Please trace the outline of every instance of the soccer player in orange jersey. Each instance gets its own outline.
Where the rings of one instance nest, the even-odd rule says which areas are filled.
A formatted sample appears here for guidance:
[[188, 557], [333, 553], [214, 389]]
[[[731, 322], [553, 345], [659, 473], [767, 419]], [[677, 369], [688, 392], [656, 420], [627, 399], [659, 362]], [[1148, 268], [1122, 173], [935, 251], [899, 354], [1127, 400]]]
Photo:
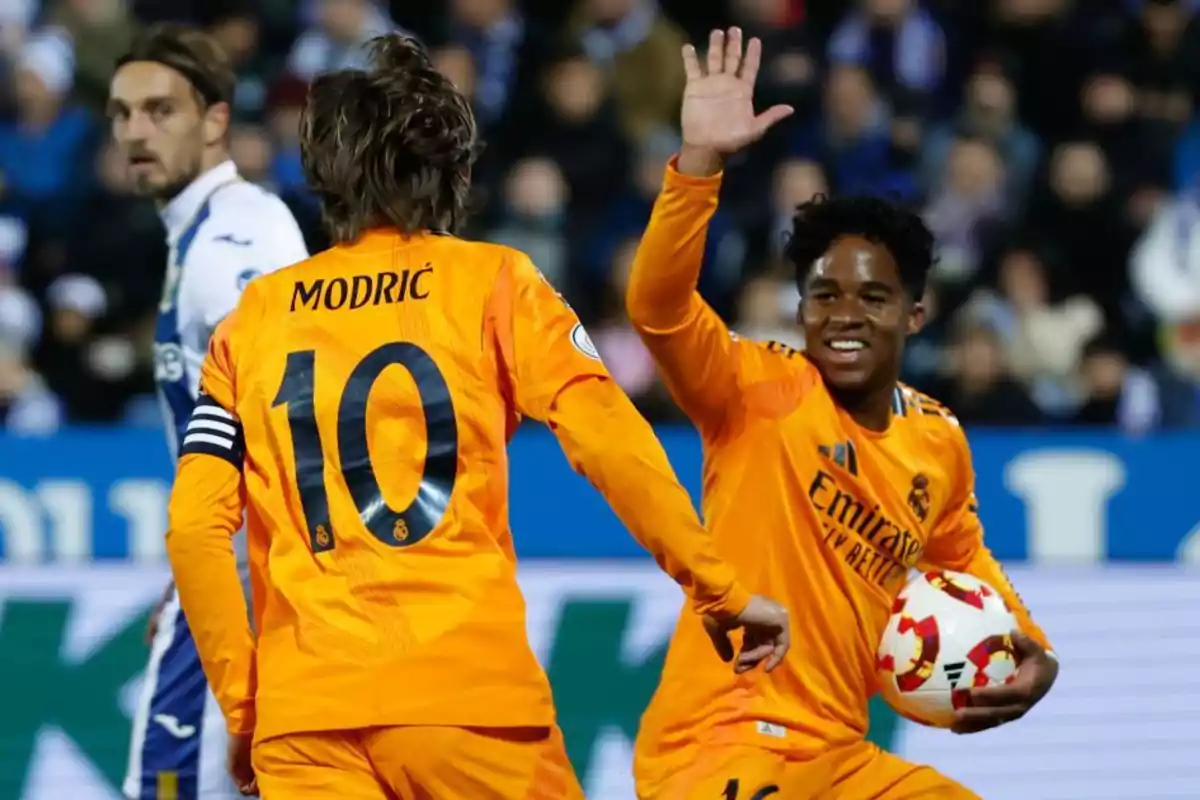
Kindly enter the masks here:
[[911, 570], [929, 564], [979, 575], [1001, 592], [1019, 621], [1020, 665], [1013, 685], [973, 690], [973, 707], [960, 710], [955, 729], [969, 733], [1020, 717], [1048, 691], [1057, 674], [1057, 660], [983, 541], [968, 443], [955, 418], [939, 403], [897, 382], [905, 339], [920, 329], [924, 313], [920, 303], [932, 258], [933, 236], [917, 216], [873, 198], [819, 199], [799, 207], [786, 253], [796, 267], [806, 351], [738, 339], [695, 291], [708, 223], [717, 205], [723, 161], [792, 112], [783, 106], [755, 115], [751, 97], [762, 46], [733, 29], [712, 34], [704, 70], [692, 48], [684, 49], [688, 80], [682, 111], [683, 148], [670, 167], [633, 266], [627, 301], [629, 316], [649, 347], [672, 394], [700, 431], [704, 443], [703, 510], [721, 553], [757, 591], [786, 599], [799, 641], [772, 675], [758, 680], [727, 673], [709, 652], [702, 624], [690, 614], [682, 614], [669, 649], [660, 686], [642, 720], [634, 763], [641, 800], [845, 799], [972, 798], [976, 795], [929, 768], [910, 764], [866, 742], [868, 698], [874, 693], [875, 651], [895, 597]]
[[[577, 318], [524, 254], [501, 246], [465, 241], [447, 233], [461, 221], [476, 144], [470, 108], [414, 40], [391, 35], [377, 40], [374, 69], [327, 74], [314, 81], [302, 126], [303, 163], [337, 246], [292, 267], [256, 278], [213, 336], [201, 377], [201, 396], [184, 436], [170, 510], [167, 552], [200, 657], [233, 736], [229, 764], [241, 790], [275, 800], [462, 798], [472, 800], [570, 800], [583, 797], [557, 732], [549, 685], [528, 644], [507, 511], [506, 445], [523, 416], [548, 422], [572, 464], [603, 492], [618, 515], [685, 591], [719, 641], [726, 630], [743, 626], [747, 641], [731, 672], [778, 664], [787, 646], [787, 614], [774, 603], [748, 594], [719, 557], [651, 430], [608, 375]], [[253, 634], [229, 545], [245, 514], [253, 597]]]

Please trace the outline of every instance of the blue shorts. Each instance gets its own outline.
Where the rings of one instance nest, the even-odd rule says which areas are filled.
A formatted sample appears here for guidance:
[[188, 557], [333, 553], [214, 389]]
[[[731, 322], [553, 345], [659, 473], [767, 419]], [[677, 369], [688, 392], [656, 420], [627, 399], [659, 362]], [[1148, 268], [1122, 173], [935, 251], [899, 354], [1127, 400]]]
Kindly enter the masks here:
[[226, 770], [226, 736], [224, 719], [215, 698], [209, 689], [193, 639], [180, 607], [177, 594], [173, 594], [161, 611], [141, 692], [134, 716], [128, 766], [123, 792], [127, 800], [224, 800], [240, 797]]

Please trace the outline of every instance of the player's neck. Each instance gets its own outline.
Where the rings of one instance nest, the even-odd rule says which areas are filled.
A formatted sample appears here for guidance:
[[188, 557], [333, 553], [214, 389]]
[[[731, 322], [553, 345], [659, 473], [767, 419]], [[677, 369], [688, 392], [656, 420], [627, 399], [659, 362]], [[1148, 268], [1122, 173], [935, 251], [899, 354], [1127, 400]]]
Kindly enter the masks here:
[[887, 430], [891, 421], [892, 401], [896, 386], [896, 381], [892, 380], [879, 387], [866, 388], [859, 390], [841, 390], [831, 389], [831, 393], [839, 406], [843, 408], [860, 427], [873, 432], [881, 433]]
[[230, 155], [224, 147], [210, 148], [203, 152], [196, 172], [186, 179], [175, 184], [155, 198], [156, 205], [161, 215], [178, 196], [186, 191], [202, 177], [218, 166], [230, 160]]
[[202, 155], [198, 175], [203, 175], [212, 169], [229, 160], [231, 156], [227, 149], [223, 147], [210, 147], [205, 150]]

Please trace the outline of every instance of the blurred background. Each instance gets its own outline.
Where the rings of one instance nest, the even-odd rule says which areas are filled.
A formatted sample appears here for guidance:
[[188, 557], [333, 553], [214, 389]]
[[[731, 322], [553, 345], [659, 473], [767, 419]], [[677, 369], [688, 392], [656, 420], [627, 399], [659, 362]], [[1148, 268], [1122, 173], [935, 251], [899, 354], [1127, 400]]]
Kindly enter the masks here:
[[[112, 800], [123, 774], [129, 709], [145, 661], [144, 619], [166, 580], [162, 538], [171, 470], [153, 390], [152, 327], [168, 253], [154, 206], [131, 195], [124, 165], [109, 145], [103, 107], [113, 62], [141, 25], [165, 19], [194, 23], [217, 37], [239, 66], [232, 151], [243, 176], [281, 194], [300, 221], [313, 251], [327, 243], [299, 167], [296, 121], [310, 78], [326, 70], [361, 64], [365, 39], [398, 28], [423, 38], [440, 67], [471, 100], [488, 145], [476, 170], [477, 210], [467, 234], [525, 249], [582, 315], [608, 368], [659, 428], [681, 478], [698, 494], [700, 446], [656, 381], [651, 361], [623, 317], [621, 298], [631, 257], [678, 134], [682, 42], [733, 22], [765, 40], [759, 103], [790, 102], [798, 113], [731, 165], [709, 237], [702, 293], [742, 334], [799, 345], [793, 274], [779, 257], [794, 206], [822, 192], [887, 194], [920, 209], [939, 239], [940, 257], [926, 302], [933, 320], [906, 352], [905, 380], [946, 402], [968, 427], [990, 545], [1004, 560], [1065, 662], [1054, 694], [1020, 725], [968, 739], [916, 728], [876, 707], [871, 735], [884, 746], [934, 764], [990, 798], [1196, 798], [1200, 789], [1200, 674], [1200, 583], [1184, 567], [1200, 558], [1194, 463], [1200, 448], [1200, 9], [1197, 0], [394, 0], [0, 0], [0, 684], [7, 690], [0, 718], [0, 799]], [[513, 444], [513, 520], [535, 644], [552, 676], [572, 757], [592, 798], [630, 798], [629, 745], [680, 602], [676, 589], [660, 577], [542, 430], [523, 430]]]

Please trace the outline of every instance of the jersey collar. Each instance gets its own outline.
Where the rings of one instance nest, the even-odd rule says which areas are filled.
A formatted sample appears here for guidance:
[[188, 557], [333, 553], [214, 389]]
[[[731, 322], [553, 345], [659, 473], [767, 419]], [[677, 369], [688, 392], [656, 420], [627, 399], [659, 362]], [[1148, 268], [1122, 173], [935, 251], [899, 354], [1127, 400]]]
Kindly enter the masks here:
[[226, 160], [199, 175], [181, 192], [160, 210], [160, 216], [166, 228], [169, 241], [174, 242], [182, 233], [215, 189], [238, 178], [237, 168], [232, 160]]

